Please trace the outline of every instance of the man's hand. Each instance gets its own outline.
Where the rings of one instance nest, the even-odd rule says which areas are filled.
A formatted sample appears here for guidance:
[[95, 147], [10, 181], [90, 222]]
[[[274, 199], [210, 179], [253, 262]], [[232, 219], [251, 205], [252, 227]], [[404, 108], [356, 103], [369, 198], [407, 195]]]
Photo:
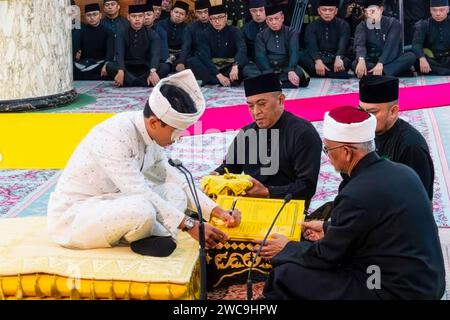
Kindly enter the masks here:
[[232, 211], [230, 210], [225, 210], [220, 207], [215, 207], [211, 213], [211, 215], [220, 219], [224, 222], [226, 227], [231, 228], [239, 226], [239, 225], [241, 221], [241, 213], [240, 211], [236, 209]]
[[[223, 232], [219, 229], [207, 223], [204, 223], [205, 238], [206, 242], [206, 247], [209, 249], [214, 248], [218, 245], [216, 244], [229, 240], [229, 239], [228, 235]], [[187, 231], [190, 235], [192, 237], [198, 241], [199, 241], [199, 223], [197, 220], [194, 227], [188, 231]]]
[[301, 224], [302, 228], [302, 231], [304, 238], [310, 241], [318, 241], [324, 238], [324, 231], [323, 227], [324, 221], [312, 221], [308, 222], [304, 222]]
[[257, 180], [253, 178], [250, 179], [250, 180], [253, 184], [253, 185], [250, 189], [246, 190], [246, 194], [248, 197], [265, 198], [269, 197], [269, 192], [268, 188], [263, 185], [262, 183]]
[[208, 174], [214, 176], [218, 176], [221, 174], [217, 173], [219, 172], [213, 171]]
[[300, 79], [297, 74], [293, 71], [289, 71], [291, 72], [288, 72], [288, 78], [289, 80], [293, 85], [298, 87], [300, 83]]
[[229, 79], [232, 81], [236, 81], [239, 80], [239, 70], [237, 65], [233, 65], [232, 69], [231, 70], [229, 75]]
[[383, 74], [383, 64], [379, 62], [375, 65], [375, 67], [370, 70], [369, 73], [373, 73], [373, 75], [378, 76], [384, 75]]
[[356, 75], [358, 78], [362, 78], [362, 77], [367, 75], [367, 69], [366, 65], [365, 60], [361, 59], [358, 62], [358, 63], [355, 70], [356, 74]]
[[330, 71], [330, 69], [325, 65], [321, 59], [317, 59], [316, 61], [315, 59], [315, 68], [316, 74], [323, 77], [326, 73], [326, 71]]
[[101, 77], [105, 77], [109, 75], [108, 74], [106, 67], [106, 64], [105, 64], [102, 69], [101, 72]]
[[341, 57], [336, 57], [334, 65], [334, 72], [341, 72], [345, 71], [344, 62]]
[[124, 78], [124, 72], [123, 70], [119, 70], [117, 74], [114, 79], [115, 83], [115, 84], [117, 87], [121, 87], [123, 86]]
[[82, 51], [80, 50], [76, 52], [75, 56], [75, 60], [78, 61], [82, 58], [81, 57]]
[[432, 70], [430, 66], [430, 65], [425, 57], [423, 57], [419, 59], [420, 65], [420, 72], [423, 74], [427, 74], [431, 72]]
[[[267, 239], [265, 244], [262, 248], [260, 253], [261, 257], [266, 258], [264, 259], [270, 260], [281, 251], [283, 250], [286, 245], [289, 241], [284, 235], [276, 234], [274, 234], [270, 236], [272, 237]], [[253, 252], [257, 252], [258, 251], [261, 244], [262, 244], [262, 240], [253, 240], [253, 243], [257, 243], [256, 244], [253, 248]]]
[[149, 76], [147, 80], [147, 84], [149, 85], [156, 86], [160, 80], [160, 78], [157, 72], [150, 72]]
[[216, 76], [221, 85], [225, 87], [229, 87], [231, 86], [231, 82], [230, 79], [220, 73]]
[[177, 64], [175, 69], [176, 69], [177, 72], [181, 72], [181, 71], [185, 70], [185, 65], [181, 63]]

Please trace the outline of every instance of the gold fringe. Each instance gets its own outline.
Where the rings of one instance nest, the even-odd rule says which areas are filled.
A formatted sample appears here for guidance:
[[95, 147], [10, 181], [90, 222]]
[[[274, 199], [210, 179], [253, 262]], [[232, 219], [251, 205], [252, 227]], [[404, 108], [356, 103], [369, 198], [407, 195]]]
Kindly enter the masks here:
[[96, 300], [95, 291], [95, 286], [94, 279], [91, 279], [90, 290], [89, 299], [92, 300]]
[[61, 296], [57, 288], [57, 276], [55, 275], [53, 275], [51, 287], [51, 297], [57, 299], [61, 297]]
[[114, 284], [112, 280], [111, 280], [109, 292], [109, 300], [115, 300], [116, 298], [116, 296], [114, 290]]
[[19, 299], [23, 299], [24, 292], [23, 291], [21, 280], [21, 275], [19, 274], [17, 278], [18, 280], [16, 292], [16, 299], [21, 300]]
[[2, 282], [3, 280], [4, 279], [0, 278], [0, 300], [6, 300], [5, 296], [3, 292]]
[[72, 279], [72, 287], [70, 293], [70, 299], [73, 300], [80, 300], [81, 298], [81, 296], [78, 290], [77, 289], [76, 283], [76, 279]]
[[39, 298], [43, 298], [45, 296], [42, 292], [39, 286], [40, 275], [37, 272], [35, 279], [34, 287], [35, 291], [35, 296]]
[[125, 291], [123, 299], [126, 300], [130, 300], [131, 292], [131, 280], [128, 284], [128, 286], [126, 290]]

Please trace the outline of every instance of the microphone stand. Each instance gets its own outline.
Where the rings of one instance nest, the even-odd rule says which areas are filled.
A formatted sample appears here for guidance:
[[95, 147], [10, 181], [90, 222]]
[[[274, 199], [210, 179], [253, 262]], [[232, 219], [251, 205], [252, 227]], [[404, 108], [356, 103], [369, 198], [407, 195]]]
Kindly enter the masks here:
[[207, 300], [206, 285], [206, 253], [205, 244], [206, 242], [205, 237], [203, 216], [200, 204], [198, 198], [198, 196], [193, 177], [190, 171], [184, 166], [180, 160], [175, 160], [169, 159], [169, 164], [174, 167], [178, 169], [185, 177], [196, 206], [199, 219], [199, 252], [200, 274], [200, 300]]
[[273, 228], [273, 227], [277, 220], [280, 214], [286, 205], [290, 202], [292, 198], [292, 194], [288, 194], [285, 198], [282, 207], [280, 208], [268, 230], [258, 250], [251, 262], [251, 264], [248, 272], [247, 283], [247, 300], [252, 300], [253, 298], [252, 275], [252, 270], [257, 258], [259, 257], [261, 250], [265, 244], [268, 237]]

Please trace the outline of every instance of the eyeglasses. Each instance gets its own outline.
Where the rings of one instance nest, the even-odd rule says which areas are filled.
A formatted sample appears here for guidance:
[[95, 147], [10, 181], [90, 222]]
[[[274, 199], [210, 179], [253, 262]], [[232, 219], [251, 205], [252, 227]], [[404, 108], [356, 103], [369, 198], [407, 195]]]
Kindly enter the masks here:
[[218, 21], [222, 20], [226, 18], [226, 15], [222, 15], [218, 16], [210, 17], [210, 20], [213, 21]]
[[358, 149], [354, 146], [350, 146], [352, 145], [343, 144], [345, 145], [341, 145], [333, 148], [328, 148], [328, 147], [324, 145], [322, 149], [325, 154], [328, 155], [330, 151], [340, 148], [344, 147], [348, 147], [352, 149]]

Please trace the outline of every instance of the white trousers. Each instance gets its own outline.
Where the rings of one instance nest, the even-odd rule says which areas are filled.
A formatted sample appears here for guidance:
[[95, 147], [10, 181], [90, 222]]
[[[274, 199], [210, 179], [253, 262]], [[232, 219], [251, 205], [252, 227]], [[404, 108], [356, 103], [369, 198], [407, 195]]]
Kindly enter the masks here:
[[[131, 242], [154, 235], [159, 236], [169, 236], [170, 234], [162, 224], [156, 220], [156, 209], [152, 203], [142, 195], [125, 195], [116, 193], [87, 198], [68, 206], [60, 195], [53, 195], [49, 203], [48, 216], [48, 230], [54, 241], [65, 247], [77, 249], [89, 249], [111, 247], [122, 241]], [[171, 183], [156, 186], [152, 186], [153, 191], [183, 213], [187, 208], [187, 198], [185, 193], [178, 185]]]

